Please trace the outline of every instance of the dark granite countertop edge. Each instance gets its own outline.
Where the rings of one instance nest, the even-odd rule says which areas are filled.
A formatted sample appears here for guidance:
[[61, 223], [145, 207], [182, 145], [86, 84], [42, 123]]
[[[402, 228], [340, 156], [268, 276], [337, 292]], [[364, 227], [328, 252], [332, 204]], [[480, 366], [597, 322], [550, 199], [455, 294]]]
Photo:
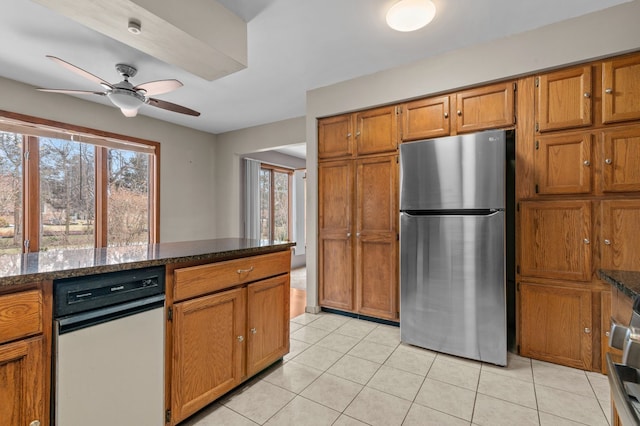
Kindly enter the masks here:
[[296, 245], [293, 241], [265, 246], [247, 247], [201, 253], [190, 254], [164, 257], [155, 259], [126, 262], [104, 265], [99, 265], [84, 267], [41, 272], [29, 273], [4, 277], [0, 277], [0, 289], [6, 290], [13, 286], [17, 286], [36, 282], [75, 277], [148, 267], [165, 265], [175, 263], [182, 263], [206, 260], [216, 261], [217, 262], [262, 254], [266, 254], [285, 250]]
[[600, 278], [613, 286], [629, 297], [635, 299], [640, 293], [640, 271], [632, 271], [612, 270], [600, 269], [599, 274]]

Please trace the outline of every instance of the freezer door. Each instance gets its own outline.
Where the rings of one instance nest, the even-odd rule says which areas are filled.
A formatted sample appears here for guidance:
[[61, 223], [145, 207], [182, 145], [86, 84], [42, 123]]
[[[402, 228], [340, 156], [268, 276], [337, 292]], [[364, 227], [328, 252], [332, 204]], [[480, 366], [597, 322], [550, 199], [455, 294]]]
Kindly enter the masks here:
[[488, 215], [444, 215], [414, 216], [403, 212], [400, 217], [401, 227], [401, 297], [400, 316], [401, 340], [406, 343], [437, 351], [505, 366], [507, 347], [505, 286], [504, 212], [500, 211]]
[[505, 182], [506, 132], [501, 130], [400, 144], [400, 211], [479, 209], [500, 209], [505, 207]]

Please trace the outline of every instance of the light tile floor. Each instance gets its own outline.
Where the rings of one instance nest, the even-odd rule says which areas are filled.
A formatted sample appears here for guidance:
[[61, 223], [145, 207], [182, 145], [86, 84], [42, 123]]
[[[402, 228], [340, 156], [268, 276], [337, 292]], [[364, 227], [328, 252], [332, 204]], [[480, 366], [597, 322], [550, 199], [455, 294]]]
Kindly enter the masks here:
[[186, 421], [183, 425], [194, 426], [294, 425], [298, 426], [329, 425], [343, 426], [370, 425], [392, 426], [397, 425], [519, 425], [561, 426], [566, 425], [608, 425], [610, 413], [609, 387], [606, 376], [533, 360], [509, 353], [508, 367], [500, 367], [437, 353], [399, 343], [399, 328], [327, 313], [315, 315], [306, 313], [291, 320], [291, 351], [283, 360]]

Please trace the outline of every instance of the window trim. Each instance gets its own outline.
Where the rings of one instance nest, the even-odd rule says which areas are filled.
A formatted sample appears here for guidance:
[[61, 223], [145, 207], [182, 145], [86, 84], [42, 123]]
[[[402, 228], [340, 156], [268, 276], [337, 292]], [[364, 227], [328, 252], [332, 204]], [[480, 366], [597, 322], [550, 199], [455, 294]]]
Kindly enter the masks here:
[[272, 241], [275, 228], [275, 217], [274, 210], [275, 206], [273, 201], [275, 196], [274, 191], [274, 172], [284, 173], [288, 175], [288, 188], [287, 193], [288, 199], [287, 226], [288, 230], [287, 230], [289, 241], [292, 237], [292, 219], [293, 215], [292, 202], [292, 184], [294, 171], [295, 170], [267, 163], [261, 162], [260, 168], [266, 170], [270, 171], [269, 181], [270, 189], [269, 187], [270, 195], [270, 233], [269, 237]]
[[[101, 185], [96, 185], [95, 207], [96, 215], [101, 211], [103, 220], [95, 222], [95, 248], [108, 247], [106, 222], [107, 198], [107, 149], [113, 148], [150, 154], [148, 167], [149, 177], [149, 244], [156, 244], [160, 238], [160, 143], [148, 140], [41, 118], [8, 111], [0, 110], [0, 131], [24, 134], [23, 151], [23, 212], [22, 217], [23, 253], [39, 251], [40, 203], [38, 137], [57, 138], [90, 144], [95, 146], [96, 183], [100, 173]], [[28, 248], [24, 243], [29, 240]]]

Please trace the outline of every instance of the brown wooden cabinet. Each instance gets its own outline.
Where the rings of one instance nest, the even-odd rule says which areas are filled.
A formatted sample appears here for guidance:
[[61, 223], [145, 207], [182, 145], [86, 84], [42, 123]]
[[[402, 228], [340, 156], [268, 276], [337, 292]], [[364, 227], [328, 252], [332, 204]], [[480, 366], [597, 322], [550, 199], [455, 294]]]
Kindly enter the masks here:
[[624, 270], [637, 270], [640, 264], [640, 199], [622, 200], [602, 200], [601, 257], [601, 265], [603, 269]]
[[42, 425], [48, 424], [46, 379], [47, 371], [45, 355], [47, 352], [44, 344], [43, 329], [43, 299], [41, 290], [37, 289], [8, 294], [0, 296], [0, 402], [0, 426], [28, 425], [36, 420]]
[[174, 280], [170, 293], [178, 296], [170, 307], [172, 314], [171, 322], [170, 363], [170, 424], [175, 425], [279, 359], [289, 351], [289, 287], [290, 251], [279, 252], [210, 264], [180, 268], [173, 271]]
[[526, 277], [536, 277], [577, 281], [591, 281], [592, 265], [591, 242], [592, 238], [591, 219], [591, 201], [571, 200], [566, 201], [548, 201], [544, 202], [528, 201], [519, 203], [520, 252], [519, 260], [520, 274]]
[[398, 320], [398, 170], [397, 155], [357, 160], [356, 195], [356, 245], [355, 268], [356, 300], [356, 311], [364, 315], [393, 320]]
[[353, 154], [353, 122], [351, 114], [342, 115], [318, 120], [318, 159], [326, 159], [346, 157], [351, 157]]
[[246, 320], [246, 289], [240, 288], [210, 295], [175, 304], [173, 308], [174, 324], [173, 330], [172, 403], [172, 421], [178, 422], [189, 416], [239, 384], [244, 376], [244, 364]]
[[640, 167], [638, 163], [640, 159], [640, 125], [636, 125], [614, 130], [605, 130], [602, 134], [602, 144], [603, 148], [602, 163], [602, 170], [603, 192], [636, 192], [640, 191]]
[[422, 99], [406, 103], [401, 106], [402, 110], [402, 141], [408, 141], [447, 136], [450, 134], [450, 96], [446, 95], [437, 97]]
[[254, 375], [288, 353], [289, 347], [289, 275], [283, 275], [261, 281], [247, 286], [247, 359], [246, 363], [248, 376]]
[[321, 306], [350, 311], [354, 310], [352, 228], [353, 220], [354, 186], [354, 162], [350, 160], [322, 163], [318, 167], [318, 262], [319, 302]]
[[515, 83], [511, 82], [505, 82], [464, 91], [456, 93], [456, 128], [458, 133], [463, 133], [496, 128], [512, 126], [515, 122], [514, 99]]
[[520, 355], [583, 369], [590, 370], [592, 365], [592, 295], [590, 289], [564, 286], [556, 283], [547, 284], [521, 281], [519, 285], [520, 301]]
[[585, 65], [536, 76], [536, 130], [540, 132], [589, 126], [592, 124], [592, 113], [593, 93], [591, 65]]
[[640, 55], [636, 54], [637, 55], [627, 56], [602, 62], [602, 119], [603, 123], [610, 123], [634, 120], [640, 120]]
[[355, 113], [356, 131], [356, 154], [359, 156], [370, 154], [378, 154], [388, 152], [396, 152], [398, 147], [397, 107], [393, 106], [388, 106]]
[[589, 133], [574, 133], [555, 136], [539, 137], [536, 141], [536, 146], [534, 159], [535, 163], [535, 192], [542, 195], [555, 194], [582, 194], [591, 192], [592, 184], [592, 142], [593, 136]]

